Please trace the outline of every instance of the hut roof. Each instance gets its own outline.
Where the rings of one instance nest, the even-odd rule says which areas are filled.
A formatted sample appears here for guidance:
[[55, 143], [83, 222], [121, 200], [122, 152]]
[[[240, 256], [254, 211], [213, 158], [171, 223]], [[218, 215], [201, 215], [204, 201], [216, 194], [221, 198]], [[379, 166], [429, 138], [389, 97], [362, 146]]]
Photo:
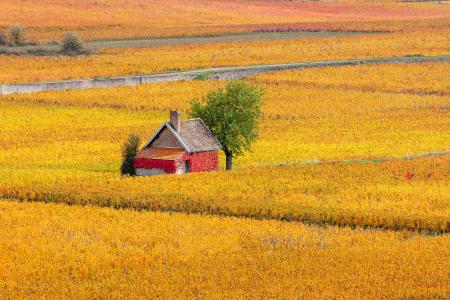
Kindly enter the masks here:
[[190, 152], [197, 152], [218, 150], [222, 148], [221, 145], [214, 135], [204, 123], [201, 119], [191, 119], [185, 121], [181, 123], [181, 128], [179, 134], [185, 145], [189, 148]]
[[210, 130], [201, 119], [197, 118], [198, 119], [191, 119], [181, 122], [180, 129], [178, 133], [169, 122], [165, 122], [155, 133], [149, 141], [145, 144], [144, 148], [147, 148], [155, 139], [158, 135], [164, 128], [168, 128], [185, 150], [190, 153], [210, 151], [218, 150], [222, 148], [221, 144]]

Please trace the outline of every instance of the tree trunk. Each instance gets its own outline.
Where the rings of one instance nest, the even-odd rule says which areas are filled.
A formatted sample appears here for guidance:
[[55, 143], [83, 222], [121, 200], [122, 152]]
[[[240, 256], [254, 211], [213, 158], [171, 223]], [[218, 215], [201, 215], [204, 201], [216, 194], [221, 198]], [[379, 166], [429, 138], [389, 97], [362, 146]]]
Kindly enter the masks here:
[[232, 153], [227, 151], [225, 151], [226, 159], [226, 170], [231, 170], [232, 168]]

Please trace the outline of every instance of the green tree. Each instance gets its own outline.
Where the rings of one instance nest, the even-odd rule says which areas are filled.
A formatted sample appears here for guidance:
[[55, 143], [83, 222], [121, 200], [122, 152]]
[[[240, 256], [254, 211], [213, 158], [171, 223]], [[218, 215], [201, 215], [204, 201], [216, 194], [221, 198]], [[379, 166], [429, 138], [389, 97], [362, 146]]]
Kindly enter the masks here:
[[123, 158], [121, 168], [121, 174], [124, 175], [128, 175], [132, 176], [136, 175], [136, 171], [134, 165], [134, 159], [138, 152], [139, 146], [141, 142], [141, 141], [140, 137], [132, 133], [124, 143], [122, 147], [122, 156]]
[[259, 88], [250, 84], [245, 81], [234, 80], [229, 82], [224, 89], [209, 92], [206, 98], [204, 106], [199, 100], [195, 99], [192, 104], [191, 113], [193, 117], [201, 118], [214, 134], [222, 145], [226, 158], [226, 170], [231, 170], [233, 157], [241, 156], [247, 150], [251, 150], [252, 143], [258, 138], [258, 124], [261, 117], [261, 111], [263, 91]]

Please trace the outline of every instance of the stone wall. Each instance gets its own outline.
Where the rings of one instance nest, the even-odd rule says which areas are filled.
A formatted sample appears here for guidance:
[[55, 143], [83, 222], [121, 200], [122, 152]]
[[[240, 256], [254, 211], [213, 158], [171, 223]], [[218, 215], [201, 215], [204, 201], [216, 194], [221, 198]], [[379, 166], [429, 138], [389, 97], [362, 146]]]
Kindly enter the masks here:
[[178, 74], [162, 74], [160, 75], [132, 76], [128, 77], [119, 77], [98, 79], [78, 80], [33, 83], [13, 84], [0, 84], [0, 95], [17, 94], [22, 94], [49, 91], [58, 91], [74, 89], [79, 89], [104, 88], [122, 86], [136, 86], [142, 84], [154, 82], [159, 82], [181, 80], [192, 80], [197, 75], [189, 75], [181, 76]]
[[274, 72], [274, 71], [305, 68], [313, 68], [331, 66], [339, 66], [365, 64], [396, 63], [413, 63], [431, 61], [450, 61], [450, 55], [444, 55], [440, 56], [411, 56], [380, 58], [361, 60], [357, 59], [351, 60], [343, 60], [293, 63], [249, 66], [239, 67], [231, 67], [211, 68], [199, 70], [154, 74], [149, 75], [117, 77], [97, 79], [76, 80], [16, 84], [0, 84], [0, 95], [5, 95], [18, 93], [20, 94], [49, 91], [58, 91], [74, 89], [104, 88], [122, 86], [134, 86], [147, 83], [164, 82], [182, 80], [192, 80], [201, 75], [207, 79], [235, 79], [262, 73]]

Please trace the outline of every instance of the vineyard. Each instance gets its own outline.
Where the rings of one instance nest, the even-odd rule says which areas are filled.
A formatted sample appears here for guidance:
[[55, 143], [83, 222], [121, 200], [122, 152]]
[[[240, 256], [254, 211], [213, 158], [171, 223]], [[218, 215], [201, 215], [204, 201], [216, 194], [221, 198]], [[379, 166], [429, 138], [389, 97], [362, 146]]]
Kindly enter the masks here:
[[[383, 157], [399, 157], [413, 153], [442, 152], [450, 150], [447, 114], [448, 85], [445, 76], [449, 63], [426, 63], [410, 65], [361, 66], [280, 72], [248, 78], [265, 89], [266, 94], [259, 138], [252, 151], [236, 161], [238, 167], [270, 166], [291, 163], [319, 160], [371, 159]], [[102, 162], [101, 169], [115, 171], [120, 161], [118, 147], [127, 134], [134, 132], [147, 139], [165, 119], [165, 111], [176, 109], [187, 113], [192, 98], [200, 98], [210, 90], [223, 86], [224, 81], [193, 81], [185, 82], [159, 83], [134, 87], [3, 96], [1, 116], [5, 123], [5, 132], [0, 139], [7, 147], [7, 151], [1, 151], [0, 162], [6, 163], [13, 159], [14, 165], [33, 166], [58, 165], [78, 168], [84, 165], [92, 168]], [[353, 89], [340, 84], [336, 78], [334, 88], [316, 79], [316, 87], [309, 87], [309, 77], [320, 72], [335, 72], [335, 77], [360, 78], [352, 81]], [[391, 81], [394, 86], [396, 77], [405, 78], [398, 85], [408, 87], [409, 91], [392, 93], [393, 88], [383, 82]], [[367, 78], [373, 78], [371, 90], [365, 91]], [[46, 156], [49, 150], [60, 158], [56, 161], [50, 156]], [[280, 142], [285, 146], [280, 149]]]
[[396, 3], [392, 1], [380, 3], [370, 3], [374, 1], [340, 1], [336, 3], [306, 3], [294, 1], [254, 1], [234, 0], [225, 2], [217, 0], [130, 1], [125, 8], [120, 0], [88, 0], [84, 1], [64, 0], [51, 0], [39, 1], [39, 6], [34, 6], [32, 1], [3, 1], [0, 5], [0, 11], [6, 12], [0, 20], [0, 27], [6, 27], [12, 24], [20, 24], [28, 29], [30, 37], [37, 40], [54, 40], [60, 38], [63, 31], [78, 31], [84, 39], [92, 40], [117, 39], [132, 39], [146, 37], [191, 36], [274, 30], [280, 31], [295, 30], [368, 31], [410, 31], [440, 29], [447, 27], [450, 10], [448, 6], [438, 6], [432, 3]]
[[[213, 217], [118, 210], [87, 207], [16, 203], [0, 201], [0, 234], [4, 242], [0, 243], [0, 277], [2, 298], [28, 298], [31, 290], [34, 297], [83, 299], [87, 297], [101, 298], [113, 291], [112, 298], [138, 298], [142, 295], [160, 295], [165, 298], [247, 298], [249, 294], [263, 298], [277, 297], [318, 299], [329, 298], [362, 298], [371, 299], [424, 296], [444, 299], [448, 294], [448, 265], [443, 264], [449, 254], [449, 236], [427, 237], [407, 232], [379, 231], [313, 227], [300, 224]], [[294, 285], [291, 278], [297, 278]], [[414, 260], [414, 264], [404, 263]]]
[[[149, 83], [136, 86], [0, 95], [0, 299], [139, 299], [151, 297], [174, 299], [446, 299], [450, 297], [449, 233], [450, 229], [450, 86], [447, 61], [420, 62], [413, 60], [396, 63], [377, 60], [377, 64], [320, 67], [247, 74], [243, 80], [264, 90], [258, 139], [244, 155], [233, 158], [233, 171], [225, 171], [225, 154], [219, 152], [219, 171], [144, 177], [121, 176], [122, 146], [131, 133], [139, 135], [143, 145], [168, 118], [168, 111], [179, 110], [182, 120], [188, 119], [194, 99], [205, 103], [208, 92], [224, 88], [228, 81], [205, 71], [193, 80]], [[449, 3], [388, 1], [249, 1], [189, 0], [153, 1], [59, 0], [24, 0], [0, 2], [0, 33], [13, 24], [24, 26], [28, 39], [43, 43], [59, 39], [66, 30], [74, 31], [86, 41], [105, 45], [86, 55], [0, 55], [0, 84], [97, 78], [212, 68], [331, 60], [368, 59], [449, 55], [450, 7]], [[264, 40], [233, 39], [231, 34], [276, 34], [299, 30], [318, 31], [318, 36]], [[182, 43], [133, 47], [126, 42], [138, 39], [141, 44], [152, 38], [183, 37]], [[223, 34], [226, 41], [190, 43], [189, 39]], [[333, 32], [352, 34], [333, 37]], [[115, 49], [111, 40], [122, 44]]]
[[345, 59], [359, 59], [411, 55], [437, 55], [448, 54], [448, 42], [449, 30], [442, 30], [431, 35], [427, 32], [419, 33], [405, 33], [358, 35], [350, 37], [321, 38], [290, 40], [254, 41], [246, 41], [197, 45], [186, 45], [139, 48], [101, 49], [99, 53], [87, 56], [44, 56], [40, 57], [22, 56], [0, 56], [0, 82], [4, 83], [13, 82], [25, 82], [105, 77], [202, 68], [209, 67], [232, 66], [244, 66], [264, 63], [265, 64]]
[[[132, 87], [5, 96], [2, 111], [5, 133], [0, 138], [5, 147], [0, 153], [0, 166], [9, 170], [0, 181], [0, 193], [5, 197], [27, 201], [59, 202], [151, 210], [205, 213], [286, 220], [297, 220], [314, 223], [438, 232], [448, 232], [448, 210], [447, 203], [448, 157], [380, 162], [385, 159], [400, 158], [412, 153], [448, 153], [450, 140], [446, 106], [448, 90], [445, 74], [449, 63], [425, 63], [410, 65], [358, 66], [312, 70], [286, 71], [256, 76], [248, 79], [267, 90], [259, 139], [253, 150], [237, 160], [237, 167], [243, 169], [233, 174], [203, 174], [172, 178], [174, 185], [161, 189], [166, 178], [122, 180], [117, 172], [120, 160], [120, 143], [131, 131], [147, 138], [165, 119], [164, 111], [175, 108], [187, 112], [191, 99], [200, 97], [212, 89], [223, 86], [224, 81], [203, 81], [163, 83]], [[346, 78], [354, 78], [350, 87], [339, 82], [345, 73]], [[320, 71], [328, 75], [318, 79]], [[341, 178], [334, 184], [332, 178]], [[369, 77], [372, 83], [368, 90]]]
[[[316, 224], [367, 227], [428, 232], [449, 232], [448, 216], [449, 212], [448, 200], [449, 188], [447, 184], [449, 178], [448, 169], [449, 159], [445, 158], [427, 158], [402, 161], [363, 164], [359, 163], [321, 164], [310, 166], [293, 166], [265, 168], [251, 168], [239, 170], [229, 175], [224, 173], [210, 174], [194, 174], [189, 179], [170, 175], [158, 177], [151, 181], [141, 178], [124, 180], [114, 173], [101, 173], [98, 166], [92, 165], [92, 170], [78, 170], [56, 165], [38, 169], [11, 171], [4, 175], [0, 182], [0, 191], [3, 197], [25, 201], [51, 202], [144, 210], [168, 211], [188, 213], [201, 213], [243, 217], [297, 221]], [[170, 178], [172, 185], [163, 184]]]

